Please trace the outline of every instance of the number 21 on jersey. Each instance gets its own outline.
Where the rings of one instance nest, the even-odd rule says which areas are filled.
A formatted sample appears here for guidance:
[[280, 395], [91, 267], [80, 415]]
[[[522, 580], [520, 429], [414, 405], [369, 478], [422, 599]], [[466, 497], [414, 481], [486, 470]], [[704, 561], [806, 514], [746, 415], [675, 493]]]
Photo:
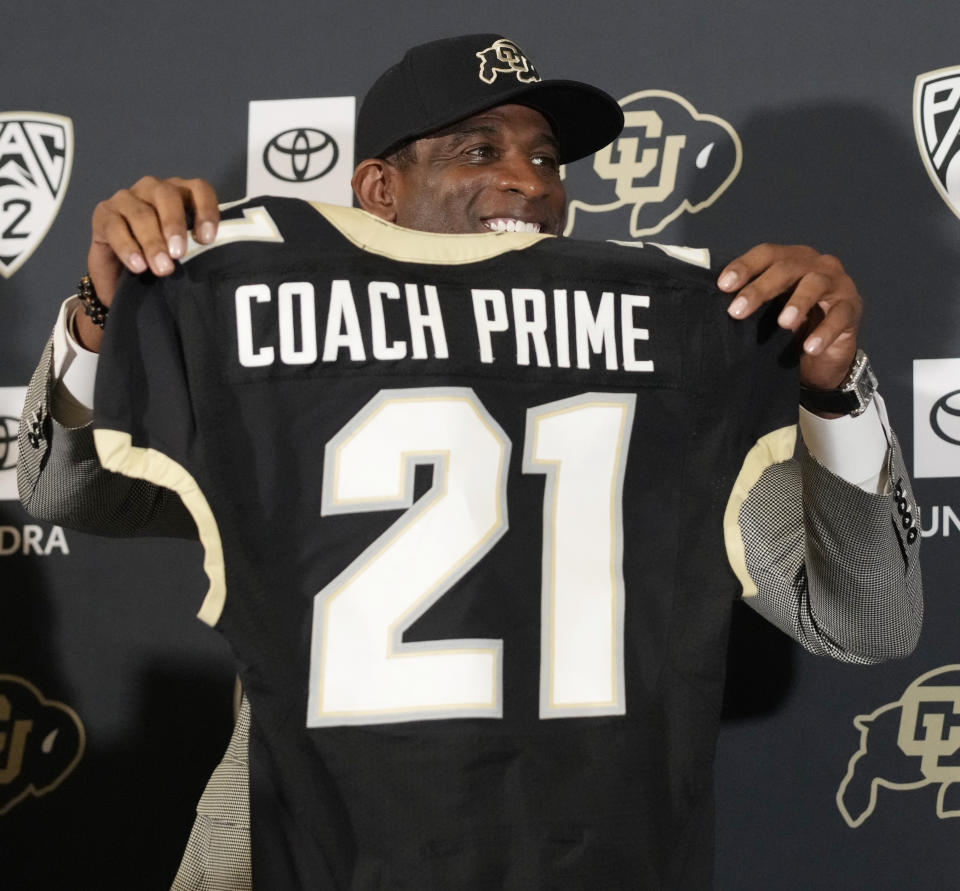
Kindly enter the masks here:
[[[511, 442], [471, 389], [463, 388], [381, 390], [325, 447], [322, 514], [406, 509], [402, 515], [314, 598], [307, 726], [315, 727], [474, 717], [502, 717], [502, 639], [451, 639], [405, 643], [402, 634], [491, 550], [507, 529], [507, 480]], [[522, 472], [546, 475], [542, 525], [540, 718], [570, 718], [624, 713], [622, 527], [622, 487], [635, 404], [633, 395], [591, 393], [527, 409]], [[414, 470], [419, 463], [434, 466], [432, 489], [414, 503]]]

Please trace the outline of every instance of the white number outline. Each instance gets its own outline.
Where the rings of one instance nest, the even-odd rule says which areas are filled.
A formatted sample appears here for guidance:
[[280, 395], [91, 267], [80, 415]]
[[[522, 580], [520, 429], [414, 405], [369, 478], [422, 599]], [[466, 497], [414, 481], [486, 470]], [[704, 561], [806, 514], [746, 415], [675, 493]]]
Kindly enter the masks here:
[[[325, 515], [404, 508], [409, 509], [315, 597], [307, 725], [313, 727], [396, 722], [457, 717], [502, 718], [502, 640], [452, 640], [406, 643], [401, 639], [407, 628], [438, 600], [490, 550], [508, 528], [506, 486], [511, 446], [508, 437], [477, 399], [472, 390], [465, 388], [382, 390], [326, 445], [321, 513]], [[395, 484], [373, 494], [351, 497], [341, 492], [345, 481], [368, 482], [356, 478], [372, 465], [369, 459], [360, 459], [357, 470], [344, 469], [344, 461], [363, 436], [378, 444], [376, 433], [387, 412], [399, 406], [407, 413], [411, 440], [417, 438], [418, 426], [436, 419], [441, 411], [458, 409], [461, 424], [448, 424], [453, 433], [463, 434], [463, 420], [473, 427], [474, 438], [489, 436], [488, 449], [496, 450], [493, 465], [484, 471], [473, 461], [468, 471], [478, 475], [472, 482], [492, 499], [487, 527], [477, 530], [470, 546], [460, 558], [444, 564], [430, 585], [418, 589], [419, 595], [390, 616], [385, 652], [366, 661], [372, 673], [375, 662], [388, 671], [417, 672], [417, 663], [445, 665], [451, 672], [466, 664], [482, 665], [484, 695], [459, 702], [406, 704], [400, 707], [328, 708], [325, 701], [378, 695], [366, 673], [357, 676], [343, 668], [353, 657], [350, 653], [334, 656], [330, 652], [337, 646], [327, 634], [332, 621], [347, 623], [331, 614], [354, 596], [346, 589], [362, 585], [362, 576], [405, 546], [406, 539], [437, 525], [431, 514], [443, 512], [451, 503], [448, 499], [451, 474], [462, 473], [453, 450], [433, 447], [408, 448], [390, 456], [397, 461]], [[413, 504], [415, 465], [433, 464], [434, 478], [431, 489]], [[441, 430], [426, 441], [441, 445], [445, 432]], [[406, 582], [406, 572], [393, 575]], [[416, 413], [420, 424], [409, 423]]]
[[[470, 388], [382, 390], [326, 444], [321, 511], [323, 515], [406, 508], [406, 512], [314, 597], [307, 719], [307, 727], [376, 724], [447, 718], [502, 718], [502, 640], [443, 640], [403, 643], [403, 633], [491, 550], [508, 528], [506, 487], [511, 443]], [[540, 718], [550, 719], [625, 714], [623, 631], [624, 616], [622, 490], [635, 406], [634, 395], [587, 394], [528, 409], [522, 472], [546, 475], [543, 521]], [[463, 556], [450, 561], [431, 538], [425, 561], [438, 554], [444, 558], [443, 570], [413, 598], [393, 603], [387, 621], [375, 624], [352, 614], [369, 609], [371, 618], [384, 619], [383, 604], [387, 585], [362, 578], [389, 567], [388, 552], [418, 553], [404, 536], [427, 531], [433, 509], [442, 510], [445, 498], [469, 504], [472, 524], [476, 499], [468, 499], [467, 485], [492, 496], [491, 520], [481, 523]], [[468, 667], [484, 678], [485, 695], [467, 701], [416, 699], [416, 694], [395, 682], [387, 693], [388, 674], [416, 673], [409, 659], [435, 667], [429, 683], [452, 684], [452, 680], [435, 668]], [[600, 620], [590, 623], [572, 613], [569, 587], [556, 582], [574, 564], [558, 556], [557, 527], [572, 541], [592, 541], [589, 582], [594, 602], [604, 597]], [[592, 504], [586, 524], [596, 527], [598, 516], [609, 516], [608, 537], [587, 535], [580, 517], [558, 522], [558, 508], [567, 493], [576, 492]], [[413, 504], [414, 471], [417, 465], [434, 465], [432, 489]], [[436, 448], [465, 421], [472, 429], [470, 437]], [[576, 657], [577, 643], [609, 655], [598, 661]], [[420, 441], [421, 429], [446, 412], [452, 416]], [[407, 569], [420, 572], [419, 559], [386, 579], [407, 578]], [[498, 455], [476, 460], [483, 439]], [[387, 632], [385, 641], [371, 647], [371, 629]], [[568, 683], [586, 665], [590, 679], [585, 683]], [[367, 481], [364, 468], [373, 468], [385, 479]], [[559, 654], [577, 670], [558, 670]], [[396, 437], [383, 436], [393, 429], [407, 445], [395, 448]], [[329, 636], [330, 624], [337, 624], [341, 633]], [[343, 634], [354, 622], [357, 634]]]
[[[546, 475], [542, 531], [540, 715], [541, 719], [625, 714], [623, 624], [625, 604], [623, 570], [623, 482], [636, 402], [634, 395], [586, 394], [528, 409], [523, 466], [524, 473]], [[607, 650], [609, 660], [594, 657]], [[595, 658], [583, 659], [584, 652]]]

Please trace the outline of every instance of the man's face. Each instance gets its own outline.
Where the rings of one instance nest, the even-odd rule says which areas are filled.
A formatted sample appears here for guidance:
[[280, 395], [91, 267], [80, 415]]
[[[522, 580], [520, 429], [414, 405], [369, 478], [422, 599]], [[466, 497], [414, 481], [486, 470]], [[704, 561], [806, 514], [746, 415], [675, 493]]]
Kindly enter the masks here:
[[563, 227], [566, 195], [559, 173], [560, 162], [556, 141], [547, 120], [537, 111], [522, 105], [502, 105], [473, 116], [415, 143], [415, 161], [397, 169], [395, 184], [396, 224], [428, 232], [465, 233], [511, 230], [559, 234]]

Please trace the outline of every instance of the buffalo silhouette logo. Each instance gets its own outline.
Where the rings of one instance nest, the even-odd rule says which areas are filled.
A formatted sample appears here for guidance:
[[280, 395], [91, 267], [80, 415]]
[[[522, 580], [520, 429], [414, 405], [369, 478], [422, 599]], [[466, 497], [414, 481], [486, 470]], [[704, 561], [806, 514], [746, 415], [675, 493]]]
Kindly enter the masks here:
[[499, 74], [509, 75], [513, 74], [522, 83], [532, 83], [541, 81], [539, 73], [515, 43], [506, 39], [498, 39], [491, 46], [475, 54], [480, 61], [479, 77], [484, 83], [491, 84], [495, 82]]
[[847, 772], [838, 789], [836, 800], [842, 816], [851, 828], [859, 827], [876, 809], [880, 788], [898, 791], [914, 790], [929, 785], [939, 785], [936, 808], [938, 818], [960, 817], [960, 665], [947, 665], [925, 673], [911, 683], [898, 701], [883, 706], [869, 714], [856, 716], [853, 723], [860, 732], [860, 746], [849, 762]]
[[75, 711], [62, 703], [47, 700], [35, 686], [23, 678], [0, 673], [0, 816], [30, 795], [42, 796], [57, 788], [81, 760], [85, 746], [85, 730]]
[[601, 231], [613, 227], [633, 239], [657, 233], [683, 213], [697, 213], [713, 204], [735, 179], [741, 169], [742, 149], [740, 138], [731, 125], [715, 115], [701, 113], [684, 97], [665, 90], [645, 90], [628, 95], [619, 101], [625, 116], [625, 127], [618, 138], [595, 154], [591, 162], [565, 168], [567, 193], [575, 197], [570, 201], [564, 234], [587, 238], [611, 236], [589, 231], [598, 223]]

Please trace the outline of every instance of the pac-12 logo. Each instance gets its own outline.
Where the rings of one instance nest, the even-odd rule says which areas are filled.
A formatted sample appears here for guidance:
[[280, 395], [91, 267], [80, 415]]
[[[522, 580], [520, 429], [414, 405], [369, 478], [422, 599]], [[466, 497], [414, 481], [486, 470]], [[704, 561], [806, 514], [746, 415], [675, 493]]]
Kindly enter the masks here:
[[960, 218], [960, 65], [918, 75], [915, 82], [913, 110], [915, 132], [923, 163], [937, 191], [956, 215]]
[[69, 118], [40, 112], [0, 112], [0, 275], [9, 278], [23, 265], [42, 241], [58, 212], [68, 185], [73, 158], [74, 143], [72, 123]]
[[339, 149], [335, 140], [330, 134], [315, 128], [300, 127], [287, 130], [273, 137], [267, 144], [263, 153], [263, 164], [272, 175], [286, 182], [307, 182], [318, 179], [328, 173], [336, 164], [339, 157]]
[[960, 665], [948, 665], [925, 673], [911, 683], [898, 701], [882, 706], [872, 713], [857, 716], [852, 723], [861, 733], [859, 748], [849, 761], [847, 772], [838, 789], [836, 802], [844, 819], [852, 829], [859, 826], [876, 810], [880, 788], [898, 791], [914, 790], [931, 784], [939, 786], [936, 802], [936, 813], [939, 818], [960, 817]]
[[52, 791], [72, 772], [82, 757], [85, 745], [85, 731], [82, 723], [74, 710], [62, 703], [46, 699], [34, 685], [22, 677], [0, 674], [0, 816], [30, 795], [42, 796]]
[[603, 228], [610, 229], [610, 214], [616, 215], [618, 228], [633, 238], [655, 234], [684, 212], [696, 213], [713, 204], [735, 179], [742, 165], [742, 147], [738, 134], [724, 119], [700, 112], [683, 97], [668, 91], [648, 90], [631, 94], [620, 101], [625, 117], [625, 126], [619, 138], [593, 155], [592, 172], [587, 164], [566, 168], [567, 194], [583, 196], [601, 192], [599, 201], [577, 197], [570, 201], [564, 235], [611, 237], [607, 234], [586, 232], [592, 215], [604, 213]]

